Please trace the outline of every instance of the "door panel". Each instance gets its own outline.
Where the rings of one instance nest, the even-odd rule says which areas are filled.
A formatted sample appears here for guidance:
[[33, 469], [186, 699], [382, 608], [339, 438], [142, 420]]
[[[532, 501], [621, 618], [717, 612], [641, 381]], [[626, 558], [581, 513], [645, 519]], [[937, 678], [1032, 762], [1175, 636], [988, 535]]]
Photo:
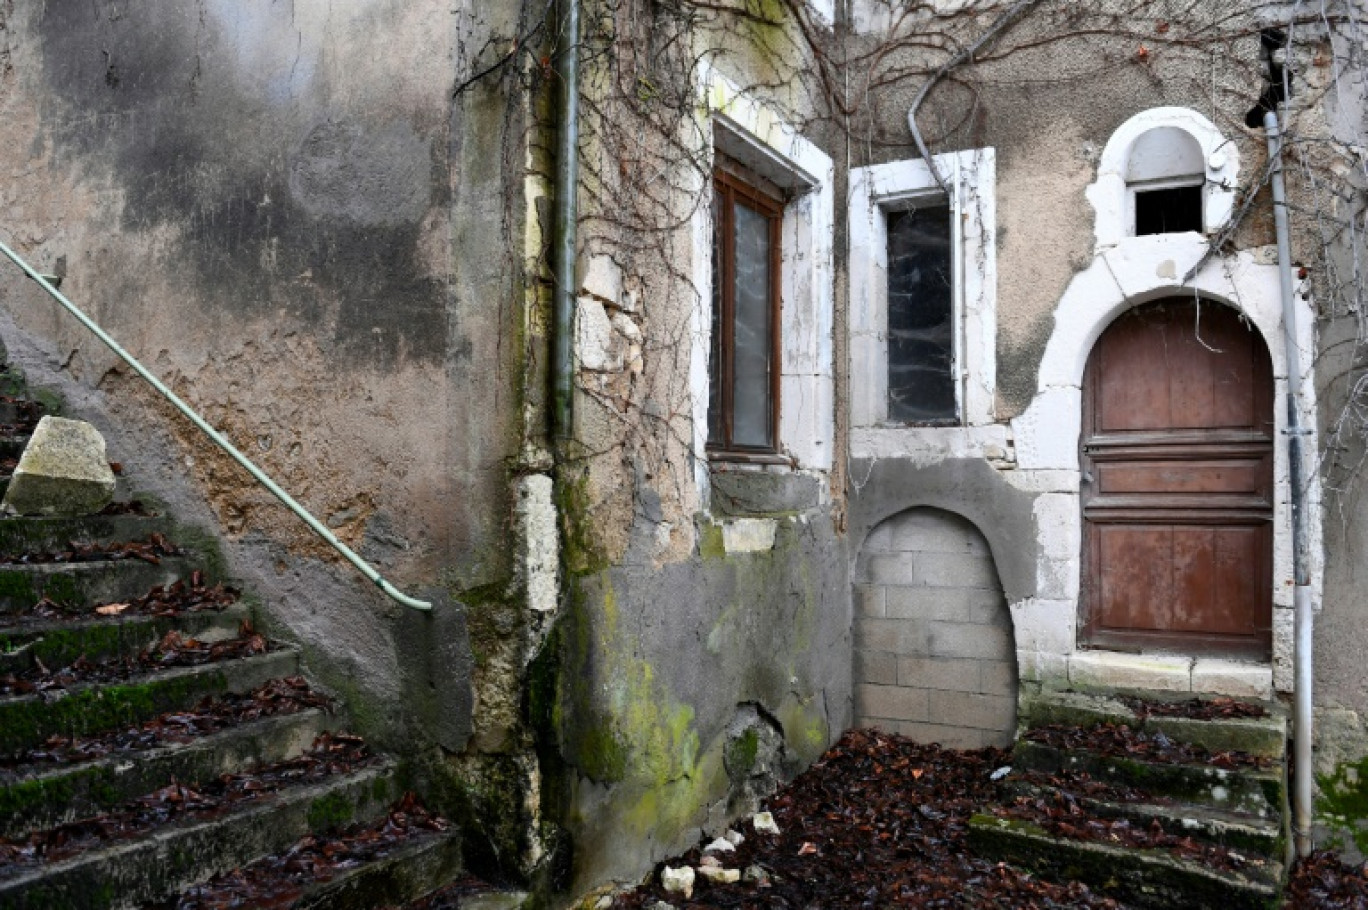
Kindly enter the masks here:
[[1121, 649], [1159, 648], [1265, 658], [1271, 645], [1272, 547], [1272, 383], [1270, 362], [1263, 341], [1233, 310], [1207, 302], [1199, 308], [1190, 300], [1175, 299], [1144, 305], [1121, 316], [1103, 333], [1091, 355], [1085, 379], [1082, 445], [1084, 537], [1082, 611], [1084, 644]]

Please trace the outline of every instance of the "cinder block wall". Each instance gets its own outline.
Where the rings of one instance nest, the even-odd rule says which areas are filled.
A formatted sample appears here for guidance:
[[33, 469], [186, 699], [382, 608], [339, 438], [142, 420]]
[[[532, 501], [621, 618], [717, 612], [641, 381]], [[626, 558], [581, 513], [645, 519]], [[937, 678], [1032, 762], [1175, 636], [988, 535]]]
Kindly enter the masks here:
[[923, 741], [961, 749], [1011, 744], [1015, 720], [1017, 675], [1010, 613], [986, 542], [978, 529], [961, 517], [940, 510], [914, 509], [888, 519], [869, 535], [859, 558], [855, 580], [855, 709], [857, 726], [877, 727]]

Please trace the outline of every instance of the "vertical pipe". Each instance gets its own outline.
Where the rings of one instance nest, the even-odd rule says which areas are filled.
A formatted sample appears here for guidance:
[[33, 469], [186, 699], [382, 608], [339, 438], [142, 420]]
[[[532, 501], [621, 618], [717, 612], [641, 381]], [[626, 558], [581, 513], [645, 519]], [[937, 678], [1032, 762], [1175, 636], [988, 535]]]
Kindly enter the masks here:
[[553, 304], [553, 346], [552, 359], [553, 437], [561, 441], [572, 435], [573, 347], [577, 229], [577, 195], [578, 173], [580, 0], [562, 0], [562, 27], [559, 33], [564, 46], [558, 64], [561, 88], [555, 182], [553, 270], [554, 293]]
[[1264, 119], [1269, 159], [1283, 309], [1283, 320], [1287, 358], [1287, 424], [1289, 473], [1293, 534], [1295, 633], [1294, 656], [1295, 680], [1294, 705], [1294, 729], [1293, 834], [1297, 854], [1303, 858], [1312, 851], [1312, 754], [1313, 618], [1307, 561], [1306, 508], [1303, 480], [1302, 439], [1299, 410], [1301, 373], [1296, 327], [1291, 268], [1290, 235], [1282, 161], [1282, 140], [1277, 112], [1267, 110]]

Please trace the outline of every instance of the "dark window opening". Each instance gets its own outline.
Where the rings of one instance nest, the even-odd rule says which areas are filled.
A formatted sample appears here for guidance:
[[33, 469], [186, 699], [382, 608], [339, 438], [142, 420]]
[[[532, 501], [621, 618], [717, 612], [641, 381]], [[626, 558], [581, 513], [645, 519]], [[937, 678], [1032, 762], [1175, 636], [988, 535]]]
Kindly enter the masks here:
[[949, 206], [941, 205], [888, 213], [888, 421], [907, 424], [943, 424], [956, 422], [958, 416], [954, 362], [954, 334], [951, 217]]
[[1201, 233], [1203, 229], [1202, 204], [1202, 185], [1188, 186], [1135, 192], [1136, 236], [1191, 231]]
[[712, 321], [712, 336], [710, 353], [709, 448], [720, 454], [775, 454], [779, 400], [780, 253], [782, 202], [720, 168], [715, 172], [713, 210], [714, 219]]

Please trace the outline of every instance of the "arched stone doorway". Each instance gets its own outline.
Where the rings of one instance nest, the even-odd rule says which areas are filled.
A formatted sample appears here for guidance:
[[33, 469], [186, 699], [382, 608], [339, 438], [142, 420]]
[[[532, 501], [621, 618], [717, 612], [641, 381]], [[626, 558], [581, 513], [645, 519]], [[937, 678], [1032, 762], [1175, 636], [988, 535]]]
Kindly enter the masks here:
[[1089, 358], [1083, 385], [1083, 427], [1080, 440], [1082, 534], [1082, 644], [1123, 650], [1162, 650], [1268, 660], [1272, 634], [1274, 395], [1271, 361], [1260, 334], [1231, 308], [1182, 296], [1146, 303], [1121, 315], [1102, 333]]
[[875, 527], [866, 538], [856, 567], [854, 657], [856, 726], [875, 726], [920, 740], [962, 749], [1011, 744], [1015, 724], [1017, 673], [1011, 617], [988, 543], [974, 525], [958, 515], [936, 509], [916, 508], [897, 514]]

